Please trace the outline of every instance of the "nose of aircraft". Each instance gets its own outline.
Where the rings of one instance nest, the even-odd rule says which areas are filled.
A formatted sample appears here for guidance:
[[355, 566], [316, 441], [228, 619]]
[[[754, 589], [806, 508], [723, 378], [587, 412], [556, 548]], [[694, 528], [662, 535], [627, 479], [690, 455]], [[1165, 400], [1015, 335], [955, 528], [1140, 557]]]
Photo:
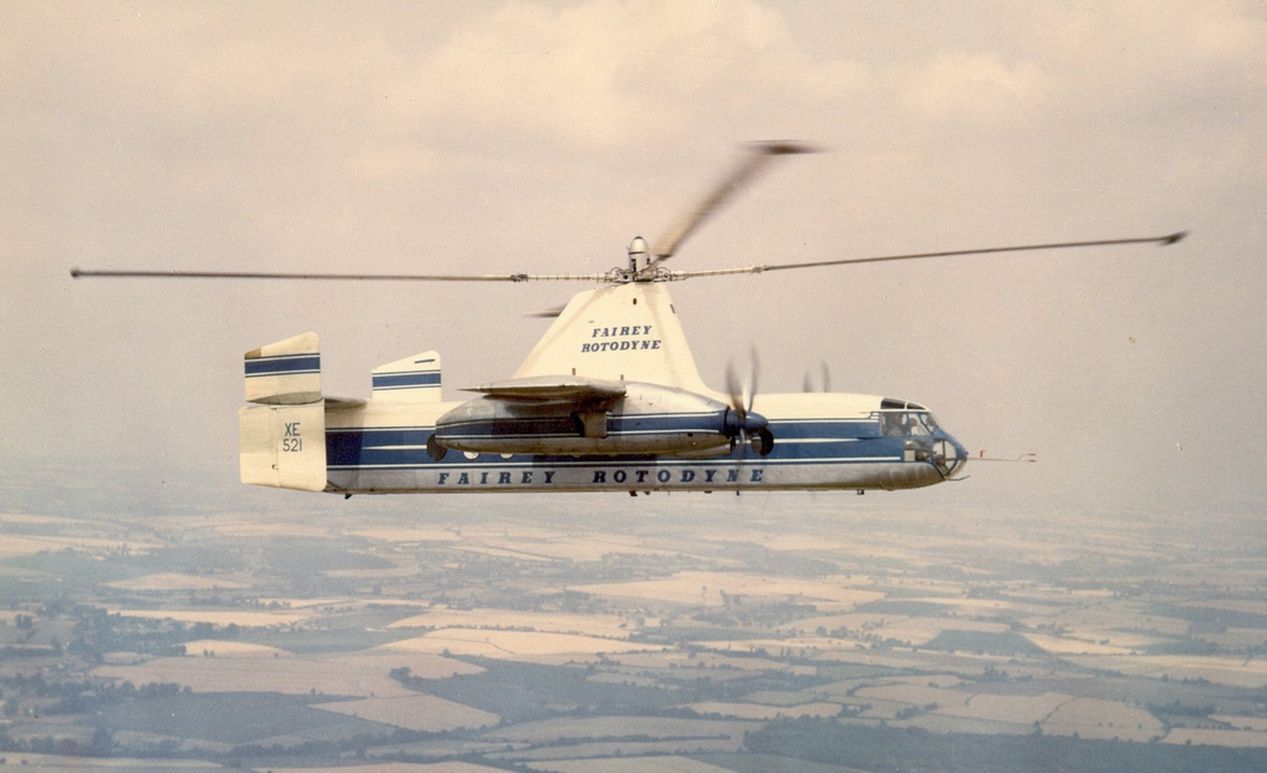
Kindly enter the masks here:
[[938, 428], [934, 433], [934, 440], [936, 445], [934, 457], [936, 465], [944, 478], [952, 478], [967, 462], [967, 452], [964, 446], [948, 433]]

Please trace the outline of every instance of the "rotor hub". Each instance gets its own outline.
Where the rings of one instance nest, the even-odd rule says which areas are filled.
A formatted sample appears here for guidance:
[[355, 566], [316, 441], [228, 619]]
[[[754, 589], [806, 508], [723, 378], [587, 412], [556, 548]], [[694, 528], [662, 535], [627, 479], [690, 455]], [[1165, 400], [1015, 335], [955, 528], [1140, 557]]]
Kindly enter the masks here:
[[649, 265], [650, 259], [648, 255], [648, 245], [644, 238], [636, 235], [627, 248], [628, 261], [629, 269], [631, 273], [637, 272], [641, 266]]

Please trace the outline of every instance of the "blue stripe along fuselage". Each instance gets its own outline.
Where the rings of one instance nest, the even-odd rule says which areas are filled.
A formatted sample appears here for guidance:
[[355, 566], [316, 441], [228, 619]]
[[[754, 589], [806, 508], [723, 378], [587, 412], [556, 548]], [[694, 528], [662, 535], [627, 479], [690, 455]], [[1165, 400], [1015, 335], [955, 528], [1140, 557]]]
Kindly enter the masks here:
[[319, 372], [320, 366], [319, 354], [313, 353], [307, 353], [255, 358], [244, 360], [244, 372], [246, 377], [288, 375]]
[[516, 454], [508, 459], [493, 453], [481, 454], [473, 460], [460, 453], [451, 452], [441, 461], [434, 460], [427, 454], [426, 445], [435, 431], [433, 427], [374, 427], [326, 428], [327, 464], [330, 469], [437, 467], [441, 466], [504, 465], [509, 462], [521, 464], [596, 463], [608, 464], [662, 462], [705, 463], [709, 460], [749, 458], [771, 464], [801, 464], [867, 462], [879, 460], [902, 461], [905, 437], [881, 437], [878, 421], [864, 419], [852, 420], [798, 419], [794, 420], [772, 420], [770, 426], [777, 439], [770, 454], [764, 458], [739, 448], [728, 454], [706, 457], [682, 457], [639, 454], [588, 456]]

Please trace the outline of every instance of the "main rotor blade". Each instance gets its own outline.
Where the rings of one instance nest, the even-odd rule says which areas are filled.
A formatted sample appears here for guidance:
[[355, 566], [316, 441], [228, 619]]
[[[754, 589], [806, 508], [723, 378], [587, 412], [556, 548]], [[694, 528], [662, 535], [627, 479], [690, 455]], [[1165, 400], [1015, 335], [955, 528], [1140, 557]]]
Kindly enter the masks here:
[[790, 142], [763, 142], [748, 145], [749, 152], [733, 170], [703, 199], [657, 242], [652, 251], [653, 258], [652, 265], [672, 257], [679, 246], [710, 216], [747, 183], [775, 156], [815, 152], [815, 148], [805, 144]]
[[979, 248], [961, 250], [852, 258], [796, 263], [770, 264], [724, 269], [671, 272], [670, 279], [677, 280], [699, 277], [762, 273], [770, 271], [880, 262], [1011, 252], [1149, 243], [1167, 246], [1186, 238], [1187, 231], [1181, 231], [1167, 236], [1037, 244], [1005, 247]]
[[70, 272], [72, 278], [103, 278], [226, 279], [380, 281], [484, 282], [569, 281], [582, 281], [599, 283], [610, 280], [607, 274], [562, 274], [554, 275], [504, 274], [460, 275], [434, 274], [357, 274], [329, 273], [241, 272], [222, 272], [159, 270], [83, 270], [74, 267]]

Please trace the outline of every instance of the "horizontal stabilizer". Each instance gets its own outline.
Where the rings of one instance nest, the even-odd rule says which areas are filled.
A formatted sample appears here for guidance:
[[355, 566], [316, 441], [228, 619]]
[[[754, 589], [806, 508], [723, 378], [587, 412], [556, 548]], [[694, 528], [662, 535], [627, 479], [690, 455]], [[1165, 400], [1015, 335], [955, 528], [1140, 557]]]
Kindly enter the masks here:
[[627, 393], [623, 382], [576, 376], [537, 376], [509, 380], [463, 389], [467, 391], [482, 393], [496, 398], [514, 400], [548, 402], [594, 399], [609, 400], [622, 397]]
[[350, 398], [330, 397], [328, 396], [324, 398], [324, 404], [327, 411], [341, 411], [352, 410], [362, 408], [366, 405], [366, 401], [358, 398]]
[[442, 398], [441, 383], [441, 358], [436, 351], [428, 351], [376, 367], [372, 373], [372, 390], [375, 399], [407, 400], [417, 402], [440, 402]]
[[245, 400], [256, 403], [288, 405], [312, 403], [321, 400], [319, 340], [317, 334], [309, 332], [246, 352], [244, 356]]

